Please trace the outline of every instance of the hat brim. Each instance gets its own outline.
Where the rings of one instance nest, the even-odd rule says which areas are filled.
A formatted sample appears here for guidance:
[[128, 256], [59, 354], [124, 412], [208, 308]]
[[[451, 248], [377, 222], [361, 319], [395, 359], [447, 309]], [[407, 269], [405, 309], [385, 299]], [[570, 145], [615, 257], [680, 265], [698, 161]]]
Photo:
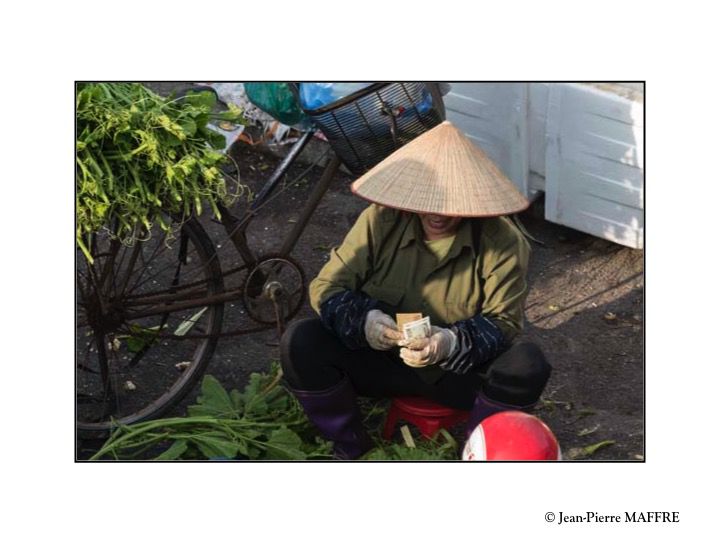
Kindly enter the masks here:
[[384, 206], [410, 212], [458, 217], [492, 217], [512, 214], [526, 210], [531, 204], [485, 153], [449, 122], [445, 121], [400, 148], [351, 184], [352, 192], [365, 200]]

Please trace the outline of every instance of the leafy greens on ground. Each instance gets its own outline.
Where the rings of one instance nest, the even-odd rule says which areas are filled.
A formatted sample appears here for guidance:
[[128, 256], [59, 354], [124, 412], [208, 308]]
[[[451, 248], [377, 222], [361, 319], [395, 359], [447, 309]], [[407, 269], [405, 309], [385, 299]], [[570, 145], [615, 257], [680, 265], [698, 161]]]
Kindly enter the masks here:
[[[159, 419], [128, 426], [118, 426], [108, 441], [91, 459], [220, 460], [242, 459], [257, 460], [304, 460], [332, 458], [332, 444], [321, 437], [308, 420], [296, 399], [280, 384], [281, 374], [275, 365], [269, 374], [253, 373], [244, 391], [233, 390], [228, 393], [211, 374], [204, 377], [196, 404], [189, 406], [186, 417]], [[457, 460], [457, 444], [450, 434], [443, 429], [433, 440], [417, 440], [415, 449], [402, 444], [387, 442], [379, 438], [379, 427], [373, 433], [377, 446], [362, 458], [366, 460]], [[386, 409], [380, 403], [363, 402], [366, 421], [383, 416]]]

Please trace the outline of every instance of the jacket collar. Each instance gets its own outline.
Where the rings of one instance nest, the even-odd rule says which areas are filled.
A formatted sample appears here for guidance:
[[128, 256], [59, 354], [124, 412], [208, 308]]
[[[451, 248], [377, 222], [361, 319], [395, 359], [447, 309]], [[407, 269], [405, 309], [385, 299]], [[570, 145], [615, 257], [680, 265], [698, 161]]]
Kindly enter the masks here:
[[[472, 251], [475, 257], [478, 255], [475, 250], [475, 244], [473, 241], [473, 233], [472, 220], [469, 218], [464, 218], [459, 227], [456, 234], [455, 240], [446, 258], [453, 258], [460, 254], [463, 248], [467, 245]], [[418, 215], [414, 213], [406, 213], [405, 215], [408, 222], [403, 233], [399, 247], [404, 248], [413, 243], [417, 243], [423, 241], [423, 236], [422, 225]]]

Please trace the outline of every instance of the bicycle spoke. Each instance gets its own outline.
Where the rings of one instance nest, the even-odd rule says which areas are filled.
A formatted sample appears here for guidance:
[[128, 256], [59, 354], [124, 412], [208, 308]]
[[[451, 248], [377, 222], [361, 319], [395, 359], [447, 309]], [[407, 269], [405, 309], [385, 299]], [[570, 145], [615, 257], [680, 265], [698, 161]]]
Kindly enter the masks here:
[[[141, 246], [139, 251], [139, 255], [142, 262], [139, 274], [134, 284], [129, 291], [135, 290], [138, 282], [142, 277], [149, 265], [145, 258], [143, 251]], [[163, 245], [163, 241], [158, 241], [153, 252], [150, 257], [151, 261], [156, 256], [159, 250]]]
[[[154, 273], [150, 275], [143, 281], [132, 288], [127, 292], [131, 293], [154, 279], [167, 270], [172, 270], [178, 266], [175, 265], [182, 264], [178, 261], [172, 261], [162, 267]], [[182, 277], [186, 280], [193, 278], [206, 270], [204, 265], [184, 272]], [[133, 294], [129, 294], [130, 298]]]
[[115, 257], [116, 257], [121, 244], [119, 240], [115, 239], [111, 239], [110, 244], [110, 251], [104, 265], [102, 273], [100, 277], [99, 284], [103, 292], [108, 292], [113, 283]]
[[139, 254], [142, 248], [141, 239], [136, 239], [132, 249], [132, 253], [130, 257], [130, 260], [126, 268], [125, 277], [122, 281], [122, 285], [120, 287], [120, 296], [124, 295], [127, 289], [128, 284], [133, 274], [133, 270]]
[[[180, 291], [184, 289], [201, 285], [210, 286], [213, 280], [206, 278], [207, 279], [193, 281], [188, 283], [178, 284], [177, 288], [160, 289], [145, 293], [131, 294], [123, 295], [126, 299], [130, 300], [130, 304], [134, 304], [136, 299], [145, 299], [166, 294], [170, 294], [172, 290], [176, 290]], [[222, 273], [223, 279], [240, 272], [246, 271], [249, 267], [246, 265], [241, 265]], [[183, 274], [184, 278], [189, 276]], [[217, 279], [217, 276], [212, 279]], [[193, 272], [194, 274], [198, 272]]]
[[106, 310], [106, 302], [104, 296], [101, 291], [98, 278], [94, 266], [88, 266], [89, 281], [88, 282], [92, 288], [95, 294], [93, 295], [97, 298], [102, 310]]
[[106, 348], [105, 334], [96, 334], [96, 344], [100, 368], [102, 399], [105, 405], [104, 415], [109, 416], [116, 408], [117, 404], [113, 403], [116, 399], [116, 393], [114, 390], [111, 379]]
[[77, 290], [80, 292], [80, 296], [83, 302], [87, 302], [88, 297], [88, 293], [86, 285], [89, 281], [88, 276], [78, 269], [76, 278]]
[[76, 367], [80, 370], [85, 372], [99, 375], [101, 373], [100, 372], [80, 363], [78, 363]]
[[[114, 424], [125, 424], [156, 417], [176, 403], [195, 385], [212, 354], [222, 329], [223, 304], [223, 274], [209, 238], [196, 221], [189, 220], [181, 236], [172, 239], [159, 235], [145, 241], [137, 239], [131, 246], [104, 235], [95, 235], [89, 240], [94, 254], [103, 253], [95, 266], [78, 262], [78, 281], [76, 335], [77, 344], [76, 383], [78, 430], [98, 432], [110, 430]], [[186, 256], [185, 265], [178, 262]]]
[[[129, 290], [128, 298], [135, 296], [131, 293], [136, 290], [141, 288], [152, 280], [154, 285], [156, 281], [155, 278], [159, 277], [165, 270], [177, 271], [177, 265], [182, 263], [175, 261], [169, 263], [162, 267], [154, 273], [149, 275], [146, 279]], [[172, 290], [172, 287], [168, 290]]]

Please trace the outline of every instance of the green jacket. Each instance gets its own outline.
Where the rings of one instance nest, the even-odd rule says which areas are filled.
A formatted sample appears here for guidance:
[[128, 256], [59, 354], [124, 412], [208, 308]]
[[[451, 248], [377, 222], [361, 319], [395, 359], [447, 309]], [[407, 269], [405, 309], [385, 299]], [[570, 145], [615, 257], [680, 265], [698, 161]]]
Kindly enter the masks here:
[[[421, 223], [417, 215], [371, 204], [360, 216], [340, 246], [332, 250], [330, 259], [310, 285], [310, 301], [314, 310], [320, 313], [320, 307], [325, 300], [345, 290], [361, 291], [396, 308], [397, 312], [419, 312], [430, 316], [432, 324], [444, 326], [481, 314], [489, 319], [499, 327], [509, 342], [522, 330], [524, 302], [528, 291], [526, 278], [530, 248], [525, 238], [507, 217], [463, 219], [448, 254], [439, 262], [424, 243]], [[436, 380], [440, 374], [436, 365], [422, 369], [425, 379]]]

